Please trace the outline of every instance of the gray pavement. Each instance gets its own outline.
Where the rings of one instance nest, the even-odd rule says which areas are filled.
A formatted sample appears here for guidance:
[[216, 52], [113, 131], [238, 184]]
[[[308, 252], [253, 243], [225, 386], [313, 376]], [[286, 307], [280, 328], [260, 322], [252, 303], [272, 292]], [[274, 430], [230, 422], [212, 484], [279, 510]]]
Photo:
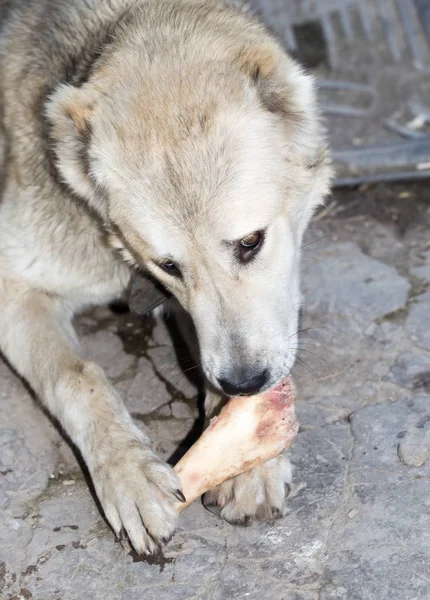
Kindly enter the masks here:
[[[181, 515], [178, 531], [161, 556], [141, 560], [115, 540], [100, 514], [73, 452], [21, 383], [5, 364], [0, 364], [0, 600], [13, 600], [430, 600], [430, 278], [430, 187], [404, 187], [338, 192], [315, 219], [307, 236], [303, 264], [304, 317], [301, 361], [295, 370], [299, 389], [298, 412], [302, 427], [291, 452], [295, 475], [287, 517], [274, 523], [238, 528], [223, 522], [197, 502]], [[196, 389], [178, 367], [166, 325], [125, 315], [117, 316], [104, 309], [80, 317], [78, 327], [86, 354], [99, 362], [123, 396], [137, 424], [149, 428], [159, 453], [168, 459], [185, 438], [192, 439], [197, 416]]]

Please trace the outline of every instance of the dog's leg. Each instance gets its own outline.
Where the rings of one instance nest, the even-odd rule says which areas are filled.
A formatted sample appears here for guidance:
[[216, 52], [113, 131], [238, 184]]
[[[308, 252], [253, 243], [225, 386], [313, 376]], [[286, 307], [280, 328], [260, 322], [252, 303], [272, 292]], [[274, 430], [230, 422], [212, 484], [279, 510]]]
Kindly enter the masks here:
[[159, 459], [151, 447], [149, 438], [134, 425], [123, 403], [98, 366], [79, 357], [76, 337], [71, 322], [72, 310], [64, 300], [29, 288], [23, 283], [10, 279], [0, 279], [0, 350], [14, 367], [28, 382], [80, 451], [88, 467], [105, 514], [118, 537], [125, 530], [134, 548], [141, 553], [152, 552], [173, 534], [177, 515], [173, 503], [182, 496], [179, 479], [171, 468]]
[[[290, 492], [292, 479], [292, 468], [286, 452], [253, 469], [226, 481], [204, 495], [203, 503], [210, 511], [215, 512], [227, 521], [233, 524], [247, 525], [256, 520], [273, 520], [284, 516], [286, 512], [286, 500]], [[207, 418], [219, 412], [226, 400], [212, 392], [207, 392], [205, 400], [205, 410]]]

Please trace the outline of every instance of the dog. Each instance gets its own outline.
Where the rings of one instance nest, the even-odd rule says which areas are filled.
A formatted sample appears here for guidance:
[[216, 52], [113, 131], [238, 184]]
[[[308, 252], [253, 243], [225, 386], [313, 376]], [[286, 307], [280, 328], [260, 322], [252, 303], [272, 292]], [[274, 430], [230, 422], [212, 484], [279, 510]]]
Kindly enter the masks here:
[[[202, 369], [209, 386], [205, 409], [209, 415], [227, 396], [255, 394], [276, 384], [290, 372], [297, 348], [300, 250], [302, 237], [314, 210], [328, 192], [331, 174], [330, 161], [312, 82], [269, 31], [237, 3], [215, 0], [0, 0], [0, 351], [28, 384], [78, 449], [86, 463], [107, 521], [118, 537], [125, 532], [137, 553], [153, 553], [173, 535], [177, 514], [173, 504], [184, 497], [175, 471], [157, 456], [147, 435], [135, 426], [120, 397], [97, 364], [82, 358], [71, 318], [89, 306], [105, 304], [124, 296], [134, 271], [143, 271], [163, 286], [191, 318], [197, 335]], [[221, 517], [233, 523], [284, 516], [286, 491], [292, 478], [289, 460], [283, 455], [258, 468], [227, 482], [211, 492], [206, 501], [219, 505]]]

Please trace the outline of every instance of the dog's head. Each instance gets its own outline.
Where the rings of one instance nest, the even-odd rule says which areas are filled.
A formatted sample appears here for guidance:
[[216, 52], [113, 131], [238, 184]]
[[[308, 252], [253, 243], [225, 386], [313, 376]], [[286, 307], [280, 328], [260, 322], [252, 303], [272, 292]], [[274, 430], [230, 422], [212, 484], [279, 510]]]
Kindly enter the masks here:
[[63, 85], [52, 95], [47, 108], [60, 171], [71, 188], [90, 203], [113, 233], [114, 242], [129, 262], [145, 268], [176, 296], [194, 320], [199, 340], [203, 370], [211, 383], [229, 395], [252, 393], [275, 384], [291, 370], [296, 350], [299, 305], [299, 262], [302, 237], [313, 210], [327, 192], [331, 172], [316, 109], [312, 82], [261, 27], [243, 15], [205, 5], [161, 2], [145, 5], [101, 57], [88, 82], [80, 87]]

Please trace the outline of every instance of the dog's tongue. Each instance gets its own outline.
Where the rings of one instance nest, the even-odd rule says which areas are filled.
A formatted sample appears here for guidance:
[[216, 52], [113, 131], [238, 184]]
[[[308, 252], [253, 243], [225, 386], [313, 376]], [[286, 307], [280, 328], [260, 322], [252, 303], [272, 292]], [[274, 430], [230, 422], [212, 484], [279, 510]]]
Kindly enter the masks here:
[[218, 417], [214, 418], [198, 440], [177, 464], [175, 468], [182, 482], [182, 489], [187, 501], [177, 507], [179, 511], [204, 493], [230, 478], [261, 464], [278, 455], [290, 445], [296, 435], [298, 427], [294, 412], [294, 389], [290, 378], [286, 378], [280, 384], [261, 394], [250, 397], [236, 397], [229, 400]]

